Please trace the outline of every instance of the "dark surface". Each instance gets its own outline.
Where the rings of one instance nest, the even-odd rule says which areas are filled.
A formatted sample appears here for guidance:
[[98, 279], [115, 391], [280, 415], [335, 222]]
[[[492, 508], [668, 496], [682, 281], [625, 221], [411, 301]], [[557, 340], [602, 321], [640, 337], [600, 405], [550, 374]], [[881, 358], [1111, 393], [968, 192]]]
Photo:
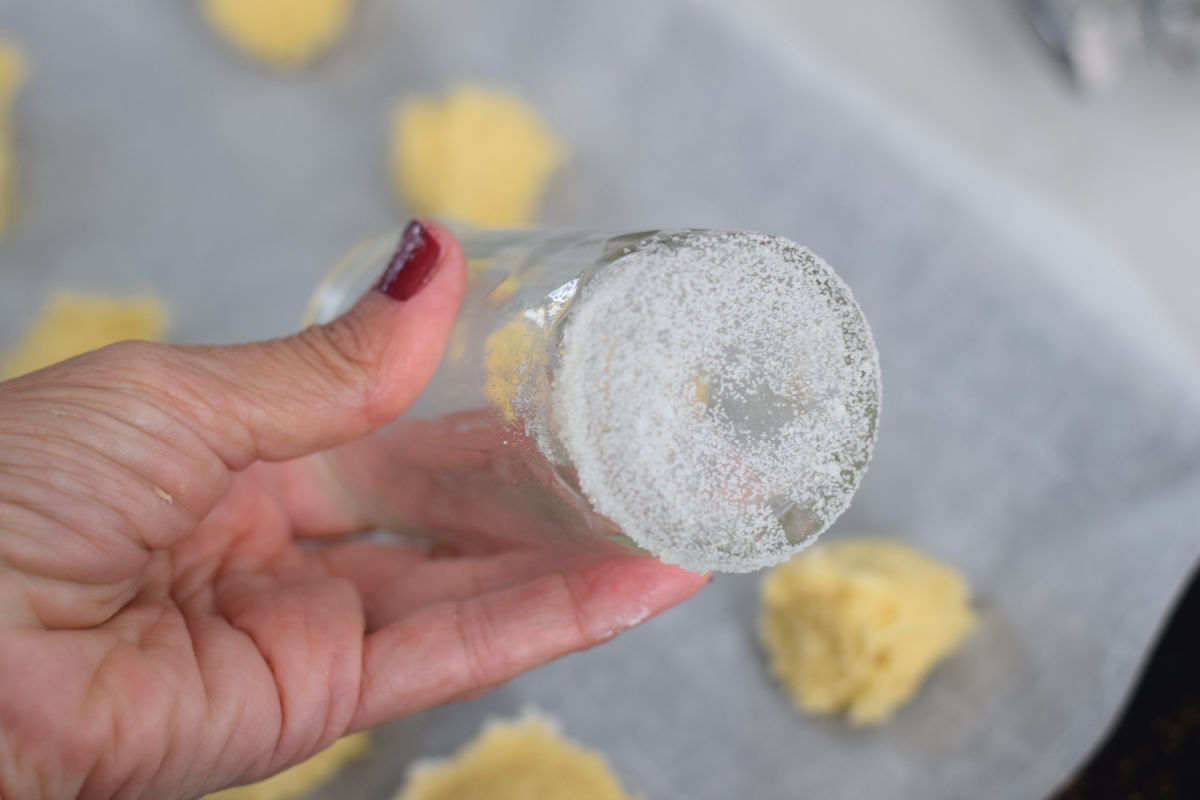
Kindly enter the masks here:
[[1192, 800], [1200, 797], [1200, 570], [1196, 571], [1145, 669], [1133, 697], [1113, 731], [1078, 776], [1058, 794], [1054, 800], [1090, 800], [1094, 798], [1120, 798], [1130, 800]]

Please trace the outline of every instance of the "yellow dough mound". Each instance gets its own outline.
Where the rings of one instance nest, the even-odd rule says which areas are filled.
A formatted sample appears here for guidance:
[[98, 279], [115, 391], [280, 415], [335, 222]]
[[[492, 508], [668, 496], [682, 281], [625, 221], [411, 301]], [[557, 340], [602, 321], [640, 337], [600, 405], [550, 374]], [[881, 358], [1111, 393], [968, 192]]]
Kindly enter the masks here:
[[248, 56], [285, 70], [294, 69], [304, 65], [337, 41], [344, 31], [355, 8], [356, 0], [203, 0], [203, 13], [211, 28], [236, 49]]
[[915, 693], [929, 671], [955, 649], [974, 625], [965, 581], [956, 571], [901, 543], [884, 539], [858, 539], [815, 546], [772, 570], [762, 584], [760, 632], [772, 672], [800, 710], [815, 713], [845, 712], [850, 722], [864, 726], [882, 722]]
[[303, 797], [332, 778], [348, 764], [363, 757], [368, 751], [370, 742], [369, 735], [364, 732], [345, 737], [336, 741], [329, 747], [308, 759], [268, 779], [249, 785], [228, 789], [206, 796], [205, 800], [290, 800]]
[[493, 406], [499, 410], [506, 422], [514, 422], [517, 416], [513, 404], [517, 394], [529, 371], [539, 366], [535, 361], [537, 340], [534, 326], [522, 317], [517, 317], [488, 336], [485, 345], [485, 368], [487, 376], [485, 391]]
[[0, 236], [4, 235], [10, 227], [14, 214], [16, 187], [15, 149], [13, 143], [11, 110], [17, 94], [26, 77], [25, 61], [19, 49], [11, 43], [0, 40]]
[[166, 328], [167, 314], [161, 301], [155, 297], [147, 295], [121, 297], [108, 295], [59, 291], [52, 296], [26, 331], [22, 340], [4, 359], [0, 369], [0, 378], [7, 379], [36, 370], [93, 349], [126, 339], [160, 340]]
[[389, 161], [393, 185], [399, 199], [415, 214], [442, 217], [484, 227], [507, 228], [531, 226], [546, 184], [565, 157], [565, 148], [528, 103], [511, 93], [464, 85], [439, 98], [415, 98], [400, 105], [394, 113]]
[[552, 723], [536, 716], [513, 722], [493, 722], [471, 743], [451, 760], [416, 766], [395, 800], [582, 800], [631, 800], [602, 757], [562, 738]]

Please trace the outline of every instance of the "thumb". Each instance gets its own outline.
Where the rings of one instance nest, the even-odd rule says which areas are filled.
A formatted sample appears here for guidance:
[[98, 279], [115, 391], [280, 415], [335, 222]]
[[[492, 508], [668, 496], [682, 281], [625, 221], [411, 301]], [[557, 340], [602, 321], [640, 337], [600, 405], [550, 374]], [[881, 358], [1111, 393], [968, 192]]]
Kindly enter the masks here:
[[0, 384], [0, 440], [35, 430], [81, 445], [129, 475], [147, 478], [173, 494], [188, 485], [201, 494], [196, 505], [207, 508], [224, 489], [223, 473], [241, 470], [257, 460], [283, 461], [360, 437], [402, 413], [418, 396], [434, 372], [449, 337], [466, 285], [466, 258], [448, 230], [433, 222], [413, 222], [407, 227], [378, 284], [340, 318], [285, 338], [233, 346], [177, 346], [139, 342], [119, 343]]
[[363, 435], [401, 414], [421, 393], [437, 367], [452, 330], [467, 281], [465, 259], [459, 245], [444, 227], [429, 221], [414, 221], [407, 226], [394, 255], [375, 286], [342, 316], [326, 324], [312, 326], [293, 336], [264, 342], [224, 347], [187, 347], [170, 349], [177, 379], [175, 402], [211, 432], [204, 438], [230, 469], [237, 470], [257, 460], [282, 461], [340, 444]]

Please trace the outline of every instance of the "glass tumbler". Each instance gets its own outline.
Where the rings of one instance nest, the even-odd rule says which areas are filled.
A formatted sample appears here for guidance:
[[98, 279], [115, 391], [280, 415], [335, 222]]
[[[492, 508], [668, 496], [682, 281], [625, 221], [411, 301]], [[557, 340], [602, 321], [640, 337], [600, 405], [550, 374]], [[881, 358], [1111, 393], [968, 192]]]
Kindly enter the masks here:
[[[733, 379], [697, 369], [692, 384], [683, 386], [684, 404], [700, 425], [707, 416], [733, 422], [731, 448], [752, 451], [786, 422], [794, 427], [805, 414], [843, 414], [849, 402], [862, 422], [837, 454], [835, 498], [798, 502], [796, 496], [763, 496], [739, 465], [730, 469], [739, 475], [719, 483], [735, 510], [744, 499], [786, 541], [766, 554], [754, 554], [755, 542], [747, 542], [747, 559], [720, 543], [707, 555], [704, 541], [693, 547], [636, 535], [614, 519], [613, 504], [601, 514], [580, 480], [580, 464], [590, 448], [587, 430], [612, 432], [604, 419], [565, 430], [561, 398], [568, 338], [574, 316], [599, 278], [646, 249], [669, 254], [725, 237], [754, 236], [791, 248], [825, 271], [825, 264], [786, 240], [760, 235], [691, 230], [608, 233], [568, 231], [456, 231], [468, 261], [470, 279], [458, 320], [434, 377], [413, 406], [400, 417], [365, 438], [317, 455], [317, 467], [328, 484], [379, 528], [422, 537], [468, 554], [512, 547], [623, 549], [654, 555], [689, 568], [743, 571], [776, 562], [802, 547], [843, 511], [865, 468], [874, 440], [879, 396], [878, 363], [868, 328], [845, 286], [831, 273], [813, 273], [830, 306], [836, 306], [846, 321], [833, 337], [862, 356], [867, 381], [853, 397], [837, 399], [831, 413], [811, 381], [785, 403], [764, 384], [748, 394], [728, 391]], [[396, 249], [399, 231], [365, 242], [351, 251], [319, 286], [310, 304], [307, 323], [325, 323], [348, 309], [376, 281]], [[671, 474], [669, 468], [640, 482], [652, 493], [657, 474]], [[586, 391], [607, 392], [611, 389], [597, 384]]]

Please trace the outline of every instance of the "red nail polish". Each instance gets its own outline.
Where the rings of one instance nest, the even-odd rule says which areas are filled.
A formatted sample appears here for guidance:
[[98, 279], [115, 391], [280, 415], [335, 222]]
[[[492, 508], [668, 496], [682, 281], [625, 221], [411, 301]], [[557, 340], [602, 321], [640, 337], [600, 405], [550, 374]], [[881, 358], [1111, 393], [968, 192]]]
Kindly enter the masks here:
[[406, 228], [395, 253], [383, 274], [378, 287], [381, 292], [398, 301], [405, 301], [416, 295], [430, 280], [440, 260], [441, 246], [420, 221], [413, 221]]

